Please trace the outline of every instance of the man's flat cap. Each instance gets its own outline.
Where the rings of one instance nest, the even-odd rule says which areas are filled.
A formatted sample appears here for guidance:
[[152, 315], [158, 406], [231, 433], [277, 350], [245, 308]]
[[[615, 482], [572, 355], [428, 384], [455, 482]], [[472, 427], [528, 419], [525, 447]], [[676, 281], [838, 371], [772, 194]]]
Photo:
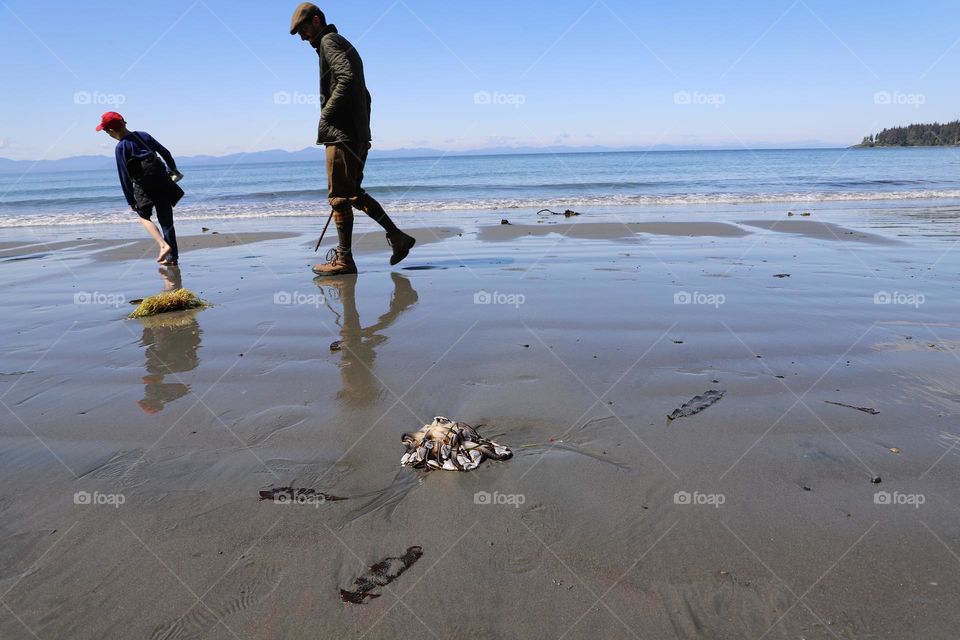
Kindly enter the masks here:
[[314, 15], [318, 15], [326, 22], [322, 12], [315, 4], [308, 2], [303, 2], [298, 6], [294, 12], [291, 20], [290, 33], [292, 35], [296, 34], [299, 27], [306, 20], [311, 19]]

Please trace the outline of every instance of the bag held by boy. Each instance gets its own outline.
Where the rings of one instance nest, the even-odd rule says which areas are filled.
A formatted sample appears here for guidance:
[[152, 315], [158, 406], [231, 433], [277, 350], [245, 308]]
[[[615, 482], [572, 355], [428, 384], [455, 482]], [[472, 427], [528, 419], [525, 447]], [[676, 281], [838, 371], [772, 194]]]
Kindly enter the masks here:
[[128, 174], [149, 202], [140, 202], [138, 197], [138, 205], [142, 207], [154, 203], [169, 203], [172, 207], [176, 205], [185, 193], [180, 186], [176, 184], [168, 173], [165, 165], [155, 154], [148, 157], [133, 157], [128, 160], [127, 167]]

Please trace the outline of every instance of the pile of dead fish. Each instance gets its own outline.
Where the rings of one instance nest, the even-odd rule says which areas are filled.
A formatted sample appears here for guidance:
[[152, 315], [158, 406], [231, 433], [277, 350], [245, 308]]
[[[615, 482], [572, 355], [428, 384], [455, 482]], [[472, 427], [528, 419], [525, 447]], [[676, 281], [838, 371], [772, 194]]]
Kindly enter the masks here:
[[401, 441], [408, 451], [401, 457], [401, 465], [419, 468], [467, 471], [476, 469], [484, 459], [505, 460], [511, 458], [513, 454], [508, 448], [480, 436], [472, 426], [443, 417], [435, 417], [432, 423], [425, 426], [418, 431], [403, 434]]

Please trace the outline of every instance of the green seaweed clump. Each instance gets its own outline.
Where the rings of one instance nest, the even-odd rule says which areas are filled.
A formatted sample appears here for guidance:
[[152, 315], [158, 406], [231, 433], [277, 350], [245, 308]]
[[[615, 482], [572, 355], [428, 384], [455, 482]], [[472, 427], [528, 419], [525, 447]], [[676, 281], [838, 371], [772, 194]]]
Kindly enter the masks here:
[[204, 308], [210, 305], [198, 297], [192, 292], [184, 288], [174, 290], [161, 293], [144, 299], [128, 317], [133, 318], [142, 318], [170, 312]]

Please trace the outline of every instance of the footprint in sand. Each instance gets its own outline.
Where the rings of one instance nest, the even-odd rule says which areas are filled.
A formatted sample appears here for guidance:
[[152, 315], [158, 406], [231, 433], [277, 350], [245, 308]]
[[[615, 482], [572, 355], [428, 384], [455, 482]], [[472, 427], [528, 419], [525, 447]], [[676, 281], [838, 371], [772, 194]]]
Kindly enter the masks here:
[[238, 422], [232, 429], [238, 433], [242, 434], [248, 446], [255, 446], [260, 445], [287, 430], [295, 428], [308, 420], [310, 416], [310, 412], [302, 406], [281, 406], [270, 408], [254, 415], [246, 417]]
[[529, 573], [542, 567], [545, 561], [545, 545], [551, 546], [562, 540], [561, 515], [559, 507], [537, 503], [523, 510], [519, 516], [524, 526], [517, 529], [519, 538], [509, 544], [503, 544], [496, 542], [490, 546], [490, 557], [487, 563], [496, 570], [518, 575]]
[[79, 475], [79, 479], [95, 479], [114, 480], [122, 477], [143, 455], [143, 449], [133, 449], [135, 450], [120, 451], [116, 452], [106, 461]]
[[757, 637], [771, 630], [771, 625], [777, 622], [781, 612], [789, 610], [795, 599], [787, 589], [773, 579], [765, 577], [758, 579], [733, 575], [727, 572], [718, 572], [712, 577], [688, 584], [664, 585], [654, 589], [654, 597], [659, 599], [663, 610], [667, 615], [675, 638], [738, 638]]
[[79, 475], [78, 480], [106, 480], [116, 482], [117, 490], [131, 489], [144, 483], [146, 481], [137, 479], [137, 471], [143, 462], [144, 450], [139, 448], [134, 450], [120, 451], [115, 453], [106, 461]]
[[150, 636], [150, 640], [174, 640], [209, 637], [211, 631], [223, 620], [247, 610], [269, 597], [279, 585], [283, 576], [278, 566], [263, 566], [251, 560], [233, 568], [203, 599], [203, 604], [198, 603], [180, 618], [155, 629]]

